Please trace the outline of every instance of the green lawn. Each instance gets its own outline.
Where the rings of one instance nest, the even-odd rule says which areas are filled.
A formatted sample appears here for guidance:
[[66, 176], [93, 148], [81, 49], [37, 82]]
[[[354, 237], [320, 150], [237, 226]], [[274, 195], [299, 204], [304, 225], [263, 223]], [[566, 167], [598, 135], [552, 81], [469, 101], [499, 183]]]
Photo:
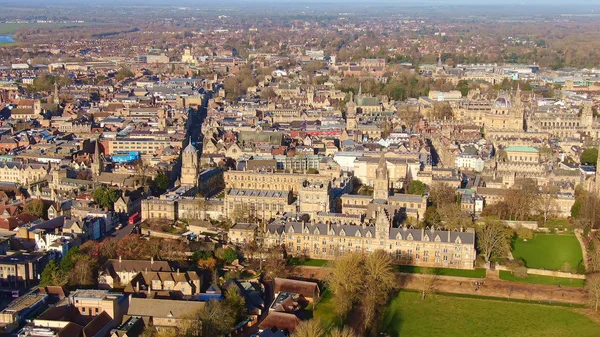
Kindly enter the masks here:
[[551, 228], [558, 227], [567, 227], [569, 226], [569, 222], [568, 219], [558, 218], [554, 219], [551, 219], [547, 220], [546, 225], [543, 227], [553, 227]]
[[[445, 276], [467, 277], [470, 278], [481, 278], [485, 277], [486, 273], [485, 269], [482, 268], [471, 270], [453, 269], [447, 268], [431, 268], [436, 275]], [[402, 265], [398, 267], [398, 271], [405, 273], [422, 273], [422, 268], [415, 266]]]
[[385, 331], [393, 337], [428, 337], [432, 336], [441, 337], [469, 337], [490, 336], [531, 337], [535, 336], [554, 337], [572, 336], [585, 337], [600, 336], [600, 326], [587, 317], [570, 308], [537, 304], [468, 298], [442, 295], [438, 294], [421, 301], [419, 293], [402, 291], [391, 303], [384, 320]]
[[326, 266], [329, 262], [328, 260], [308, 259], [307, 259], [303, 262], [302, 262], [297, 258], [292, 258], [289, 260], [289, 264], [295, 266], [305, 266], [322, 267]]
[[333, 323], [335, 320], [334, 306], [332, 302], [332, 294], [326, 289], [322, 294], [322, 298], [313, 313], [313, 317], [318, 319], [327, 326]]
[[537, 234], [533, 239], [526, 241], [518, 239], [513, 243], [513, 249], [512, 253], [515, 258], [520, 258], [524, 259], [527, 267], [529, 268], [553, 270], [560, 270], [565, 262], [568, 262], [573, 269], [577, 268], [583, 258], [581, 248], [577, 238], [573, 235], [541, 235]]
[[528, 274], [528, 276], [524, 278], [518, 278], [514, 276], [512, 272], [500, 270], [500, 279], [503, 280], [516, 282], [531, 283], [549, 285], [556, 285], [576, 287], [584, 287], [586, 281], [582, 279], [573, 279], [563, 278], [548, 276]]

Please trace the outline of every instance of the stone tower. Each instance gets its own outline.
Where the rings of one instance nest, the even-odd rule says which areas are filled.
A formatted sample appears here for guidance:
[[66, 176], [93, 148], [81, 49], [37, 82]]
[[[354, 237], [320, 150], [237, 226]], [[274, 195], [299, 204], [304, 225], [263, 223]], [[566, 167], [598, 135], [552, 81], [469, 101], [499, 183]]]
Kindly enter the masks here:
[[58, 105], [59, 104], [60, 104], [59, 92], [58, 85], [58, 84], [55, 80], [54, 87], [54, 92], [53, 103]]
[[387, 201], [389, 196], [389, 179], [388, 175], [387, 162], [382, 152], [376, 171], [376, 176], [374, 184], [374, 188], [373, 197], [376, 200], [382, 200]]
[[100, 157], [99, 141], [97, 138], [94, 143], [95, 143], [95, 147], [93, 156], [92, 165], [91, 167], [93, 175], [97, 177], [101, 174], [102, 170], [102, 161]]
[[190, 142], [188, 146], [183, 150], [182, 155], [181, 180], [181, 185], [191, 185], [195, 186], [197, 183], [198, 171], [199, 167], [198, 156], [198, 152], [194, 146]]
[[347, 104], [346, 105], [347, 110], [346, 115], [346, 126], [347, 130], [355, 130], [357, 126], [357, 106], [354, 100], [354, 96], [352, 92], [350, 92], [350, 98]]
[[385, 209], [379, 206], [375, 220], [376, 238], [380, 240], [384, 240], [388, 238], [391, 225], [391, 222]]
[[593, 114], [592, 103], [590, 102], [585, 102], [583, 107], [581, 121], [581, 125], [589, 129], [593, 126]]

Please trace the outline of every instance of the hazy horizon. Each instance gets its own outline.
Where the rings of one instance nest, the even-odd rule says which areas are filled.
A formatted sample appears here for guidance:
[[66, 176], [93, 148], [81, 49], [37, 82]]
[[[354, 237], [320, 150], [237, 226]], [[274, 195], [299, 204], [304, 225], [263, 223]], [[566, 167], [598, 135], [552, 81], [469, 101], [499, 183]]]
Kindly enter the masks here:
[[298, 5], [302, 4], [321, 5], [336, 3], [342, 3], [372, 7], [379, 5], [387, 5], [434, 6], [477, 6], [477, 7], [506, 5], [522, 7], [539, 6], [563, 6], [567, 7], [576, 6], [580, 6], [592, 8], [596, 7], [600, 7], [600, 3], [591, 5], [589, 0], [575, 0], [571, 1], [559, 0], [529, 0], [525, 2], [521, 0], [486, 0], [484, 1], [470, 0], [376, 0], [367, 2], [355, 0], [226, 0], [220, 3], [216, 3], [202, 0], [122, 0], [115, 4], [114, 0], [89, 0], [83, 3], [77, 0], [27, 0], [23, 1], [11, 0], [0, 0], [0, 6], [15, 6], [19, 7], [38, 6], [49, 7], [53, 5], [72, 5], [77, 4], [82, 6], [89, 5], [111, 5], [115, 6], [132, 5], [143, 5], [150, 6], [154, 5], [185, 6], [202, 6], [217, 7], [222, 6], [259, 4]]

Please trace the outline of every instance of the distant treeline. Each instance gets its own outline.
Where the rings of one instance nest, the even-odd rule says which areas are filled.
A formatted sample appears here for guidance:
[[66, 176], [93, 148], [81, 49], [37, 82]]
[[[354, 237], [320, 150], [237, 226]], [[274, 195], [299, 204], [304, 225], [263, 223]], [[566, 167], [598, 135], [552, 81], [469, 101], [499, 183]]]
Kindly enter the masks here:
[[134, 28], [129, 30], [112, 32], [107, 32], [95, 34], [90, 35], [94, 38], [101, 38], [123, 34], [134, 33], [139, 31], [141, 30], [137, 27]]

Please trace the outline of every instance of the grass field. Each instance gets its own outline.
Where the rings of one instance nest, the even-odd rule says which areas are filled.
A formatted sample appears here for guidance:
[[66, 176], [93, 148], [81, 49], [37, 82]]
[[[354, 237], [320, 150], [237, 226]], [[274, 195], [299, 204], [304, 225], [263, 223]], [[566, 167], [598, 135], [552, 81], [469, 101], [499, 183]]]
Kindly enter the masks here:
[[[431, 268], [436, 275], [445, 276], [467, 277], [470, 278], [481, 278], [485, 277], [486, 273], [485, 269], [481, 268], [472, 270], [467, 270], [444, 268]], [[398, 267], [398, 271], [405, 273], [422, 273], [422, 268], [415, 266], [402, 265]]]
[[568, 262], [573, 270], [579, 265], [583, 258], [580, 244], [574, 235], [536, 235], [533, 239], [526, 241], [518, 239], [513, 243], [513, 249], [512, 253], [515, 258], [520, 258], [524, 259], [527, 267], [530, 268], [552, 270], [560, 270], [564, 263]]
[[557, 285], [574, 287], [578, 287], [580, 288], [585, 286], [585, 280], [581, 279], [573, 279], [563, 278], [548, 276], [528, 274], [528, 276], [524, 278], [518, 278], [514, 276], [512, 272], [500, 270], [500, 279], [503, 280], [515, 282], [530, 283], [549, 285]]
[[498, 336], [523, 337], [536, 336], [553, 337], [574, 336], [585, 337], [600, 336], [600, 326], [587, 317], [571, 308], [525, 303], [500, 301], [485, 299], [477, 299], [442, 295], [431, 296], [425, 300], [421, 300], [419, 293], [402, 291], [391, 303], [386, 314], [384, 322], [385, 331], [393, 337], [427, 337], [431, 336], [442, 337]]
[[313, 317], [318, 319], [326, 325], [329, 325], [335, 323], [335, 319], [334, 307], [332, 301], [332, 294], [326, 289], [322, 294], [321, 300], [318, 304], [315, 311], [313, 313]]

